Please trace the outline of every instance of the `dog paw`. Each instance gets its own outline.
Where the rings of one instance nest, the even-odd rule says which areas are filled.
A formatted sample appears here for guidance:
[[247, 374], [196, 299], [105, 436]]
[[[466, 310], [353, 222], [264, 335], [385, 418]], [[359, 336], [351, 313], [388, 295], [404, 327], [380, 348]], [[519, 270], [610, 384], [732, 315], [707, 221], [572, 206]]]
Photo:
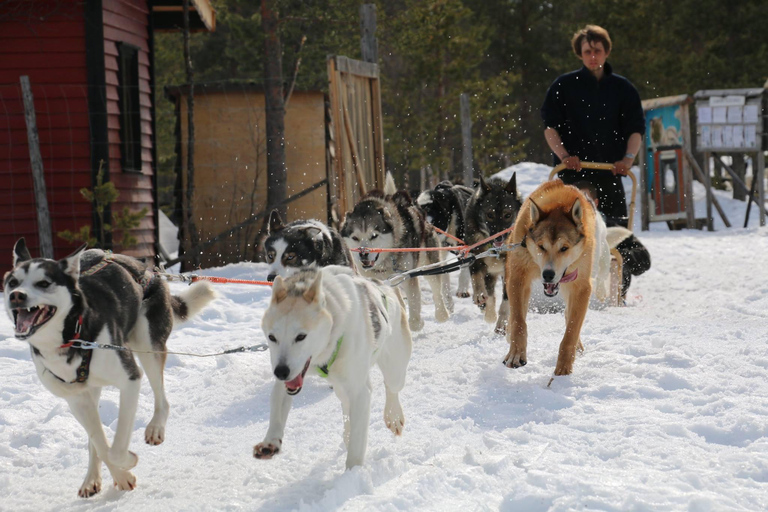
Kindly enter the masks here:
[[96, 477], [91, 477], [89, 474], [86, 478], [78, 492], [78, 496], [82, 498], [88, 498], [100, 492], [102, 485], [102, 480], [100, 476]]
[[113, 466], [120, 469], [125, 470], [131, 469], [137, 465], [138, 461], [138, 456], [133, 452], [127, 451], [123, 454], [115, 454], [110, 451], [109, 456], [109, 463]]
[[280, 447], [281, 443], [279, 442], [271, 443], [263, 442], [258, 444], [254, 446], [253, 453], [254, 458], [265, 460], [270, 459], [275, 455], [280, 452]]
[[466, 298], [470, 297], [470, 295], [469, 291], [465, 290], [461, 290], [457, 292], [456, 296], [460, 298]]
[[402, 408], [398, 400], [390, 401], [388, 398], [384, 411], [384, 418], [385, 424], [389, 430], [393, 432], [397, 436], [401, 435], [404, 427], [405, 420]]
[[164, 426], [154, 425], [150, 422], [145, 430], [145, 443], [153, 446], [162, 444], [164, 440]]
[[509, 352], [503, 361], [506, 367], [511, 368], [519, 368], [527, 364], [527, 360], [520, 355]]
[[129, 471], [117, 471], [112, 473], [114, 485], [118, 490], [123, 491], [128, 491], [136, 489], [136, 477]]
[[424, 322], [422, 318], [415, 319], [411, 318], [410, 320], [409, 318], [409, 326], [411, 331], [413, 332], [420, 331], [422, 330], [424, 326]]
[[478, 293], [480, 294], [475, 294], [473, 298], [474, 304], [478, 306], [481, 310], [485, 310], [487, 300], [487, 296], [483, 293]]
[[435, 318], [438, 323], [442, 323], [447, 321], [450, 317], [450, 313], [449, 310], [444, 307], [440, 308], [436, 308], [435, 314]]
[[573, 364], [571, 363], [567, 363], [558, 361], [554, 374], [556, 376], [563, 376], [572, 374]]

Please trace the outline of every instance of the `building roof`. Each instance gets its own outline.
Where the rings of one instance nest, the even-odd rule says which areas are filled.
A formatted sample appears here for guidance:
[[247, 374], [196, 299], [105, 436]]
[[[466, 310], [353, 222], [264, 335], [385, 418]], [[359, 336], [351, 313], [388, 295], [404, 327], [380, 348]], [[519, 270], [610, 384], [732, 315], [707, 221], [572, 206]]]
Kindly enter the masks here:
[[[174, 31], [182, 29], [184, 25], [183, 20], [183, 0], [155, 0], [152, 4], [153, 25], [156, 31]], [[216, 21], [216, 14], [209, 0], [190, 0], [190, 30], [195, 31], [215, 31]]]

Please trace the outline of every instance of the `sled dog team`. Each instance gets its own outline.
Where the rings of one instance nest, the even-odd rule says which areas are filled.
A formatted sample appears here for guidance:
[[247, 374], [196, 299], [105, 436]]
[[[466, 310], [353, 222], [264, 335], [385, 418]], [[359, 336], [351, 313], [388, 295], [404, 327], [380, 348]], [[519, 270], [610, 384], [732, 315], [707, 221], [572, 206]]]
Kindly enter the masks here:
[[[293, 397], [301, 391], [307, 372], [325, 377], [342, 403], [347, 468], [362, 464], [366, 451], [371, 399], [370, 367], [375, 363], [382, 372], [385, 389], [384, 422], [396, 436], [402, 432], [405, 420], [399, 399], [412, 349], [411, 333], [422, 329], [420, 286], [416, 277], [403, 282], [405, 294], [381, 281], [395, 274], [444, 260], [446, 251], [370, 252], [370, 248], [432, 248], [457, 244], [456, 237], [469, 245], [515, 227], [473, 251], [477, 252], [507, 243], [506, 260], [488, 257], [476, 261], [459, 279], [458, 297], [471, 297], [497, 332], [506, 333], [510, 347], [503, 363], [513, 369], [527, 364], [526, 314], [533, 284], [540, 279], [546, 296], [556, 296], [561, 288], [565, 301], [566, 328], [559, 351], [554, 375], [571, 374], [576, 350], [581, 349], [580, 332], [593, 289], [600, 300], [607, 296], [609, 250], [631, 233], [623, 228], [606, 228], [592, 201], [581, 191], [558, 180], [543, 183], [522, 203], [517, 190], [515, 174], [507, 183], [481, 178], [474, 189], [445, 182], [419, 196], [415, 203], [405, 191], [398, 191], [389, 173], [384, 190], [367, 194], [346, 216], [339, 232], [311, 219], [284, 224], [275, 211], [270, 217], [264, 251], [274, 280], [271, 301], [261, 320], [276, 381], [272, 392], [269, 426], [264, 439], [253, 448], [254, 457], [266, 460], [279, 453]], [[118, 490], [133, 490], [137, 481], [131, 470], [139, 460], [129, 449], [143, 368], [154, 394], [154, 416], [145, 429], [145, 441], [152, 446], [163, 443], [169, 410], [163, 383], [166, 342], [174, 325], [196, 314], [217, 295], [208, 282], [200, 281], [174, 297], [165, 282], [140, 260], [99, 250], [79, 250], [60, 261], [31, 257], [23, 237], [13, 248], [13, 269], [4, 276], [5, 307], [14, 325], [15, 337], [28, 342], [39, 379], [50, 392], [65, 399], [89, 438], [89, 466], [78, 496], [91, 497], [102, 489], [101, 462], [106, 465]], [[120, 389], [120, 406], [114, 441], [109, 445], [97, 410], [102, 386], [111, 385]], [[447, 275], [426, 276], [433, 295], [436, 321], [446, 322], [454, 308]], [[494, 288], [500, 276], [505, 288], [497, 315]], [[88, 341], [117, 347], [112, 350], [91, 350], [78, 343]]]

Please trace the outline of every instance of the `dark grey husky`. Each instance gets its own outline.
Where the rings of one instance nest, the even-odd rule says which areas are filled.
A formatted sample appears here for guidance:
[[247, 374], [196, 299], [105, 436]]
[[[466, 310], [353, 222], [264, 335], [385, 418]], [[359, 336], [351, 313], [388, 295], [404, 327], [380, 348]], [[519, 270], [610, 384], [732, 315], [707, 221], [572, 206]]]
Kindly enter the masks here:
[[315, 268], [334, 265], [352, 266], [351, 258], [345, 243], [337, 231], [314, 219], [306, 220], [300, 220], [284, 225], [282, 220], [277, 210], [273, 210], [270, 215], [268, 226], [268, 237], [264, 243], [264, 249], [266, 260], [270, 265], [268, 280], [272, 282], [277, 275], [287, 278], [299, 269], [308, 267]]
[[[504, 230], [513, 225], [522, 204], [516, 185], [516, 172], [512, 176], [506, 183], [498, 179], [485, 180], [481, 177], [469, 202], [465, 211], [465, 241], [469, 246]], [[485, 320], [489, 323], [496, 322], [496, 332], [505, 333], [509, 310], [505, 286], [498, 316], [496, 312], [495, 289], [498, 276], [504, 277], [505, 258], [486, 257], [478, 260], [470, 266], [470, 271], [473, 288], [473, 300], [484, 313]], [[506, 233], [475, 249], [474, 253], [482, 252], [492, 246], [501, 246], [510, 233]]]
[[[175, 323], [194, 315], [215, 296], [208, 282], [197, 282], [177, 296], [172, 296], [165, 281], [153, 274], [144, 263], [131, 257], [82, 248], [60, 261], [31, 257], [23, 237], [14, 246], [13, 269], [4, 275], [4, 294], [6, 310], [14, 325], [16, 338], [28, 341], [38, 377], [48, 390], [67, 401], [74, 416], [87, 432], [89, 441], [89, 469], [79, 492], [80, 497], [89, 497], [101, 490], [101, 462], [105, 463], [118, 490], [132, 490], [136, 484], [136, 477], [129, 471], [138, 463], [138, 457], [128, 450], [138, 402], [142, 373], [130, 350], [97, 350], [80, 348], [79, 342], [91, 341], [135, 350], [154, 393], [154, 416], [145, 428], [145, 441], [152, 446], [163, 442], [169, 409], [164, 390], [163, 377], [166, 341]], [[120, 404], [114, 441], [110, 447], [99, 417], [99, 396], [104, 385], [112, 385], [120, 389]]]
[[[474, 192], [472, 188], [452, 183], [446, 180], [436, 185], [434, 189], [424, 191], [417, 197], [417, 205], [424, 212], [427, 221], [435, 227], [461, 240], [465, 239], [464, 228], [464, 212], [468, 202]], [[470, 277], [469, 268], [463, 267], [459, 274], [457, 297], [469, 297]], [[455, 246], [459, 243], [450, 237], [438, 232], [437, 235], [443, 246]]]

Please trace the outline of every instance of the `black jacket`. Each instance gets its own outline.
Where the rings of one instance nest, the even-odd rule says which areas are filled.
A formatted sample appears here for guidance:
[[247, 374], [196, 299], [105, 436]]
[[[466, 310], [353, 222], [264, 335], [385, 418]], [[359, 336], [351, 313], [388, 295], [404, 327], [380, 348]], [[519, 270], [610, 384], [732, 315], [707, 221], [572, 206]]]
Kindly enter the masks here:
[[613, 73], [610, 64], [605, 63], [603, 78], [599, 82], [586, 67], [558, 77], [550, 87], [541, 110], [542, 118], [546, 126], [557, 130], [567, 151], [585, 161], [614, 163], [624, 157], [627, 140], [632, 133], [645, 134], [645, 120], [640, 98], [636, 88], [625, 78]]
[[[640, 98], [636, 88], [625, 78], [613, 73], [610, 64], [605, 63], [603, 78], [599, 82], [586, 67], [560, 76], [550, 87], [541, 110], [542, 118], [546, 127], [556, 129], [568, 153], [584, 161], [613, 163], [624, 158], [627, 141], [632, 133], [645, 134], [645, 120]], [[598, 190], [600, 210], [613, 217], [626, 217], [627, 213], [624, 188], [620, 177], [604, 171], [584, 170], [580, 172], [564, 171], [559, 176], [566, 184], [584, 180], [592, 182]], [[554, 155], [555, 166], [561, 162]]]

